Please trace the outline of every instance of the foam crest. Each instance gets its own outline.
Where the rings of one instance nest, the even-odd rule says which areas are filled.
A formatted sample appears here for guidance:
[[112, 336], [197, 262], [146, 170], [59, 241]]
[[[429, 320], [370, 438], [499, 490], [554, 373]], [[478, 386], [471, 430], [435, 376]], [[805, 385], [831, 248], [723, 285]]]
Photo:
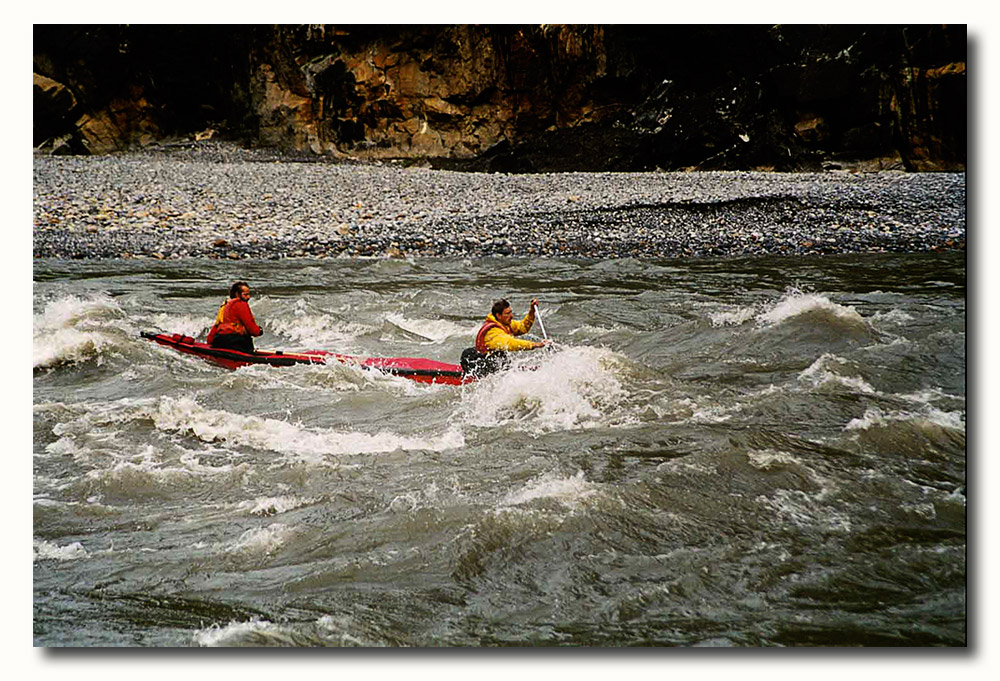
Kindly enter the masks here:
[[54, 455], [62, 455], [77, 456], [83, 453], [74, 438], [65, 436], [46, 445], [45, 452]]
[[375, 332], [376, 328], [351, 319], [342, 320], [329, 315], [307, 310], [301, 301], [294, 309], [294, 315], [290, 318], [280, 314], [271, 315], [267, 319], [266, 330], [289, 339], [295, 344], [304, 349], [326, 349], [337, 352], [353, 352], [359, 337]]
[[743, 307], [733, 311], [722, 311], [711, 313], [709, 316], [712, 327], [738, 326], [755, 319], [760, 313], [758, 308], [754, 307]]
[[215, 647], [231, 645], [248, 638], [252, 640], [258, 636], [269, 638], [269, 634], [277, 630], [277, 625], [267, 621], [255, 619], [247, 622], [231, 623], [225, 626], [214, 625], [195, 633], [194, 638], [195, 643], [204, 647]]
[[965, 404], [966, 400], [965, 396], [946, 393], [937, 388], [930, 388], [911, 393], [897, 395], [902, 399], [912, 402], [924, 404], [929, 404], [940, 401], [961, 405]]
[[798, 466], [799, 462], [797, 458], [787, 452], [770, 449], [762, 450], [751, 450], [747, 452], [747, 456], [749, 464], [758, 470], [767, 471], [781, 469], [788, 466]]
[[799, 375], [799, 379], [808, 382], [817, 387], [826, 386], [840, 386], [845, 387], [852, 391], [869, 394], [873, 394], [877, 391], [861, 377], [846, 376], [841, 373], [849, 368], [849, 362], [830, 353], [825, 353]]
[[458, 430], [451, 430], [437, 437], [405, 436], [387, 432], [372, 434], [324, 429], [311, 430], [300, 425], [274, 419], [246, 416], [201, 407], [191, 398], [162, 398], [151, 416], [158, 429], [192, 434], [205, 442], [222, 442], [234, 446], [245, 446], [284, 453], [298, 460], [320, 464], [326, 456], [351, 455], [417, 450], [441, 451], [462, 446], [465, 440]]
[[61, 418], [52, 428], [53, 434], [59, 436], [68, 435], [72, 436], [102, 434], [109, 428], [114, 428], [133, 420], [144, 417], [145, 413], [155, 401], [153, 398], [131, 399], [124, 399], [108, 402], [79, 403], [74, 405], [54, 405], [59, 408]]
[[104, 296], [86, 299], [70, 296], [48, 303], [42, 313], [33, 316], [33, 369], [51, 368], [59, 365], [85, 362], [100, 357], [106, 348], [114, 344], [114, 337], [101, 330], [108, 318], [120, 315], [120, 310], [113, 300]]
[[133, 456], [119, 457], [110, 466], [91, 470], [86, 473], [85, 478], [97, 482], [105, 493], [129, 496], [141, 494], [162, 492], [204, 477], [223, 475], [238, 471], [238, 467], [228, 464], [216, 467], [202, 465], [194, 455], [188, 455], [182, 458], [180, 466], [166, 464], [152, 447], [148, 446], [142, 453]]
[[314, 502], [314, 499], [306, 499], [290, 496], [282, 496], [278, 497], [267, 497], [241, 502], [238, 508], [252, 515], [262, 516], [269, 516], [284, 513]]
[[252, 528], [244, 531], [238, 539], [230, 545], [224, 547], [226, 553], [232, 552], [270, 555], [280, 548], [293, 534], [293, 530], [289, 526], [279, 523], [273, 523], [266, 527]]
[[598, 489], [595, 484], [585, 480], [583, 471], [579, 471], [576, 475], [567, 478], [558, 476], [554, 474], [547, 474], [533, 481], [522, 489], [510, 493], [503, 498], [500, 503], [501, 507], [507, 507], [525, 504], [537, 499], [553, 499], [568, 507], [575, 509], [581, 507], [586, 500], [597, 494]]
[[40, 329], [49, 330], [73, 327], [84, 321], [106, 318], [109, 314], [116, 315], [120, 314], [120, 310], [117, 304], [109, 296], [99, 295], [88, 299], [70, 296], [51, 301], [46, 306], [42, 313], [34, 315], [34, 324], [36, 331]]
[[430, 342], [438, 343], [452, 337], [467, 337], [471, 331], [467, 324], [459, 324], [447, 320], [435, 319], [407, 318], [399, 314], [388, 314], [385, 320], [406, 332], [423, 338]]
[[818, 313], [833, 319], [852, 324], [867, 325], [864, 319], [853, 307], [841, 305], [832, 301], [825, 296], [813, 293], [805, 293], [792, 289], [778, 303], [756, 315], [757, 322], [766, 324], [777, 325], [788, 320], [802, 315]]
[[74, 560], [84, 558], [88, 555], [80, 542], [73, 542], [64, 546], [57, 545], [44, 540], [33, 539], [33, 561], [42, 560], [54, 560], [63, 561]]
[[[461, 498], [461, 491], [455, 487], [449, 490], [440, 488], [436, 482], [422, 483], [419, 487], [402, 494], [396, 495], [390, 503], [387, 510], [393, 513], [406, 513], [425, 508], [438, 509], [446, 505], [451, 505], [453, 495]], [[453, 479], [452, 483], [457, 484]]]
[[[520, 427], [537, 433], [615, 425], [633, 418], [623, 414], [622, 406], [628, 395], [617, 376], [624, 372], [624, 358], [606, 349], [586, 347], [567, 347], [551, 353], [534, 353], [516, 360], [512, 369], [489, 376], [476, 383], [463, 396], [460, 418], [465, 423], [476, 426], [494, 426], [517, 422]], [[529, 363], [538, 361], [535, 367]]]
[[902, 325], [914, 320], [913, 316], [906, 312], [897, 308], [893, 308], [887, 312], [876, 312], [871, 318], [873, 322], [879, 322], [894, 325]]
[[[790, 289], [775, 304], [760, 304], [713, 312], [708, 315], [712, 327], [739, 326], [749, 322], [755, 322], [760, 326], [774, 326], [803, 315], [822, 315], [832, 321], [854, 325], [867, 326], [867, 322], [853, 307], [841, 305], [832, 301], [824, 295], [813, 293], [804, 293], [796, 289]], [[889, 319], [895, 322], [902, 321], [904, 317], [889, 315]]]
[[861, 418], [851, 420], [845, 427], [844, 431], [859, 430], [868, 430], [874, 428], [885, 427], [895, 423], [911, 423], [918, 426], [928, 426], [957, 431], [964, 433], [966, 429], [964, 411], [946, 412], [926, 404], [920, 412], [907, 412], [893, 410], [885, 413], [877, 407], [869, 407]]
[[191, 315], [169, 315], [162, 312], [152, 316], [150, 327], [167, 330], [171, 333], [178, 333], [196, 338], [207, 332], [215, 318], [211, 314]]
[[297, 647], [314, 647], [335, 645], [345, 647], [371, 647], [378, 644], [362, 640], [349, 632], [353, 625], [348, 617], [325, 615], [313, 623], [301, 622], [286, 624], [278, 624], [256, 618], [243, 622], [232, 622], [224, 626], [216, 624], [196, 632], [193, 639], [196, 644], [203, 647], [270, 646]]
[[566, 335], [571, 336], [582, 336], [587, 337], [605, 335], [621, 331], [623, 327], [619, 325], [604, 326], [594, 325], [584, 323], [569, 331]]
[[795, 490], [781, 489], [771, 496], [761, 495], [755, 499], [761, 506], [768, 510], [777, 522], [807, 528], [821, 528], [828, 531], [847, 533], [852, 531], [852, 520], [849, 514], [831, 510], [830, 505], [825, 500], [832, 490], [826, 489], [817, 494]]

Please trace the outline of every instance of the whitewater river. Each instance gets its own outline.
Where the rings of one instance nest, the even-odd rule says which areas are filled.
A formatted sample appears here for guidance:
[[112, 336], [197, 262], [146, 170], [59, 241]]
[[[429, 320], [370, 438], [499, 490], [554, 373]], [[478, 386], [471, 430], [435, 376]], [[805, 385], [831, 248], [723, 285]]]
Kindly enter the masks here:
[[[214, 261], [35, 261], [33, 295], [33, 643], [38, 646], [957, 646], [966, 644], [966, 274], [964, 253], [674, 261], [493, 259]], [[508, 296], [518, 317], [535, 295], [555, 350], [532, 353], [524, 367], [464, 387], [428, 386], [346, 365], [227, 370], [139, 338], [145, 330], [203, 335], [232, 279], [249, 280], [263, 348], [321, 349], [366, 356], [418, 356], [457, 363], [495, 297]]]

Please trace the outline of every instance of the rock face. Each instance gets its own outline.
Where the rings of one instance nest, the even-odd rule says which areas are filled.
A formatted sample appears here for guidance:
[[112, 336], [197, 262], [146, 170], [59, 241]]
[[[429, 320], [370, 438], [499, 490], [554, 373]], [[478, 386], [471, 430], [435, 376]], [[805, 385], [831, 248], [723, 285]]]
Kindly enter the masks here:
[[328, 26], [34, 26], [35, 113], [34, 134], [36, 149], [66, 153], [105, 153], [192, 136], [207, 129], [250, 144], [318, 158], [423, 161], [436, 167], [492, 171], [739, 169], [810, 170], [858, 161], [913, 170], [963, 170], [966, 162], [966, 31], [964, 26]]

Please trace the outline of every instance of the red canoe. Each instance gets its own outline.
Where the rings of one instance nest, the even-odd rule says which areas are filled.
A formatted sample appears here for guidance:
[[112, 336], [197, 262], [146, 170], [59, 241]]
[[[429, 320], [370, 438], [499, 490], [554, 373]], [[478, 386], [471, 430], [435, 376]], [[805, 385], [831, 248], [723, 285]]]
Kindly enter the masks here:
[[257, 364], [264, 364], [272, 366], [291, 366], [299, 364], [324, 364], [335, 361], [347, 364], [356, 364], [364, 368], [373, 369], [424, 383], [458, 385], [474, 381], [475, 377], [464, 375], [460, 365], [445, 363], [423, 358], [361, 358], [318, 350], [312, 350], [295, 353], [279, 351], [259, 351], [249, 354], [234, 350], [213, 347], [181, 334], [160, 334], [149, 332], [141, 332], [142, 337], [184, 353], [195, 355], [230, 369]]

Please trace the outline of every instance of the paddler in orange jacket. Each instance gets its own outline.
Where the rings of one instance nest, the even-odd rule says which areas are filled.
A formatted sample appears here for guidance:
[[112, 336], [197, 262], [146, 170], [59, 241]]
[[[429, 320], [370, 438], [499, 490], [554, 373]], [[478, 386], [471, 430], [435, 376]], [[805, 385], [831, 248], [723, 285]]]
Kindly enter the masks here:
[[219, 309], [215, 322], [207, 337], [208, 344], [214, 347], [237, 350], [249, 354], [254, 353], [253, 337], [262, 335], [262, 330], [257, 324], [248, 304], [251, 294], [250, 287], [246, 282], [238, 281], [233, 284], [229, 294], [230, 298]]
[[496, 301], [477, 334], [474, 347], [463, 352], [462, 363], [463, 371], [483, 374], [498, 370], [508, 363], [507, 353], [538, 349], [551, 344], [548, 340], [532, 341], [515, 337], [528, 333], [535, 321], [535, 310], [538, 304], [538, 299], [532, 299], [528, 313], [522, 320], [514, 320], [511, 306], [506, 299]]

